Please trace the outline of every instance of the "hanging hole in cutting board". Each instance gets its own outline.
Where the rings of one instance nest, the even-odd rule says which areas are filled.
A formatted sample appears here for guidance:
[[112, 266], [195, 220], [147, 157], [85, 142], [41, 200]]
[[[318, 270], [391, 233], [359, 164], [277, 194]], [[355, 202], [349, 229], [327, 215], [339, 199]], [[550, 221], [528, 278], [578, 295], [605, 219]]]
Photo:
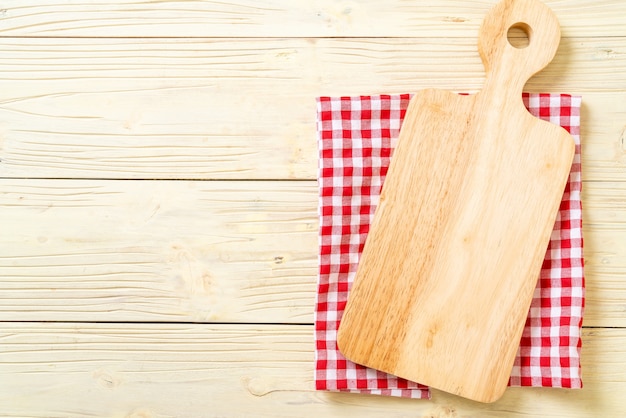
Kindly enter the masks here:
[[530, 43], [531, 33], [532, 35], [532, 30], [528, 24], [521, 22], [519, 22], [514, 24], [508, 29], [507, 36], [508, 41], [510, 45], [518, 49], [522, 49], [527, 47]]

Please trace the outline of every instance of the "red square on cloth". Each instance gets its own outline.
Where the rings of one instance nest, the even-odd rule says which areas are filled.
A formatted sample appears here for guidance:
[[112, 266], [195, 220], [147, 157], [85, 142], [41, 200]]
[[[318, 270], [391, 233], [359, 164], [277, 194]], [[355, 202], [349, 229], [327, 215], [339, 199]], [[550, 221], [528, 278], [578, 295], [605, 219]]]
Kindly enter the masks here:
[[[317, 125], [319, 152], [319, 208], [320, 226], [319, 245], [320, 263], [315, 311], [315, 381], [317, 390], [340, 391], [418, 398], [430, 398], [428, 387], [347, 361], [338, 350], [336, 342], [337, 331], [384, 180], [405, 113], [411, 96], [407, 94], [334, 98], [323, 97], [317, 98]], [[569, 388], [582, 388], [580, 369], [581, 327], [584, 304], [584, 293], [581, 191], [580, 97], [561, 94], [524, 94], [522, 99], [530, 113], [544, 120], [560, 125], [570, 132], [576, 143], [575, 157], [537, 284], [509, 382], [510, 386], [539, 386]]]

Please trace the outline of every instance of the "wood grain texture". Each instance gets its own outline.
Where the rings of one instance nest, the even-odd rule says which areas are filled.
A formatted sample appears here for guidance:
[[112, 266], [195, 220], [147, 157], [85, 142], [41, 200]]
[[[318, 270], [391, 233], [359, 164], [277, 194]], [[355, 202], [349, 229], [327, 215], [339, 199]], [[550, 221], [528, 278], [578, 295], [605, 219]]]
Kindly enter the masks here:
[[[0, 12], [0, 36], [160, 37], [221, 37], [226, 36], [249, 37], [317, 37], [355, 36], [390, 37], [421, 36], [474, 36], [485, 14], [497, 1], [493, 0], [475, 0], [471, 3], [455, 0], [439, 0], [415, 1], [394, 0], [383, 2], [372, 0], [351, 1], [345, 0], [266, 0], [261, 3], [253, 0], [240, 0], [224, 2], [209, 0], [147, 1], [133, 0], [117, 0], [104, 2], [93, 0], [72, 1], [4, 0]], [[546, 4], [556, 12], [567, 36], [625, 36], [626, 32], [623, 22], [626, 6], [621, 0], [607, 0], [600, 2], [589, 0], [546, 0]]]
[[3, 226], [0, 241], [0, 320], [180, 321], [201, 322], [311, 322], [317, 258], [316, 251], [317, 237], [316, 190], [314, 185], [284, 182], [249, 183], [243, 182], [155, 182], [47, 181], [0, 181], [0, 218]]
[[[533, 117], [524, 108], [520, 98], [525, 81], [552, 61], [560, 40], [559, 24], [553, 12], [537, 0], [502, 0], [487, 14], [479, 34], [479, 49], [487, 74], [484, 88], [475, 95], [460, 95], [444, 90], [429, 89], [418, 92], [409, 105], [352, 286], [336, 340], [341, 353], [353, 362], [481, 402], [497, 401], [506, 388], [574, 155], [575, 143], [565, 129]], [[507, 39], [507, 30], [514, 25], [525, 25], [531, 42], [524, 48], [513, 47]]]
[[463, 417], [571, 418], [616, 417], [623, 411], [624, 403], [620, 394], [626, 391], [626, 367], [623, 359], [626, 355], [626, 330], [586, 330], [583, 335], [583, 361], [585, 387], [580, 390], [510, 388], [497, 403], [479, 404], [434, 390], [432, 402], [383, 397], [315, 392], [313, 386], [312, 326], [242, 325], [235, 328], [231, 325], [85, 324], [14, 324], [0, 323], [0, 401], [3, 416], [54, 418], [113, 417], [328, 417], [356, 416], [389, 418], [416, 417], [456, 418]]
[[[175, 321], [312, 323], [317, 269], [317, 186], [315, 182], [242, 182], [130, 181], [0, 179], [0, 266], [0, 321], [76, 321]], [[586, 286], [585, 326], [626, 327], [626, 217], [626, 183], [592, 182], [583, 187]]]
[[[95, 178], [276, 179], [315, 179], [317, 166], [314, 98], [319, 95], [413, 92], [430, 87], [460, 91], [476, 91], [483, 86], [484, 74], [474, 37], [466, 39], [268, 39], [194, 39], [0, 39], [0, 129], [0, 177]], [[585, 180], [626, 180], [624, 134], [626, 123], [626, 74], [626, 38], [564, 39], [553, 62], [525, 86], [526, 90], [583, 94], [583, 175]]]

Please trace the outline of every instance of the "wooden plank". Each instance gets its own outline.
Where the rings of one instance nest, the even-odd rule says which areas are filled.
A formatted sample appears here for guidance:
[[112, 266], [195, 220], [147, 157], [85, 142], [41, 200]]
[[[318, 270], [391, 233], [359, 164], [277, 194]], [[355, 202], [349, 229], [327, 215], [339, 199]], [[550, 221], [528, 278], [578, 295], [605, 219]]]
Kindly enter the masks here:
[[623, 359], [626, 354], [626, 330], [606, 329], [586, 330], [583, 337], [583, 366], [585, 387], [580, 390], [509, 388], [500, 401], [493, 404], [478, 404], [434, 390], [432, 401], [314, 392], [312, 326], [153, 325], [147, 324], [18, 324], [2, 323], [0, 327], [0, 403], [5, 416], [36, 417], [75, 417], [98, 416], [123, 417], [240, 416], [279, 417], [344, 417], [349, 415], [386, 418], [412, 416], [445, 417], [475, 416], [486, 417], [565, 417], [616, 416], [626, 408], [624, 399], [626, 366]]
[[[0, 321], [171, 321], [312, 323], [317, 267], [317, 186], [315, 182], [237, 182], [38, 180], [0, 179]], [[587, 299], [584, 324], [590, 326], [626, 326], [626, 183], [592, 183], [584, 186], [584, 210]]]
[[[267, 37], [390, 36], [473, 36], [486, 12], [495, 4], [497, 0], [476, 0], [471, 3], [448, 0], [432, 0], [413, 2], [394, 0], [383, 2], [373, 0], [353, 1], [318, 0], [314, 2], [303, 0], [271, 0], [260, 3], [253, 0], [240, 0], [225, 2], [207, 0], [163, 1], [115, 0], [106, 2], [91, 0], [64, 2], [43, 2], [35, 0], [6, 0], [2, 2], [0, 36], [52, 36], [157, 37], [172, 36], [176, 37], [209, 36]], [[558, 16], [565, 36], [607, 36], [626, 35], [623, 19], [626, 9], [621, 0], [597, 2], [586, 0], [545, 0]]]
[[[584, 92], [582, 96], [581, 119], [581, 130], [583, 173], [583, 180], [590, 181], [626, 181], [626, 94], [622, 92], [615, 94], [597, 95]], [[626, 75], [626, 71], [620, 70]]]
[[[314, 179], [316, 175], [315, 96], [412, 92], [429, 87], [473, 92], [481, 88], [485, 76], [473, 39], [434, 38], [418, 40], [405, 39], [270, 39], [262, 40], [212, 39], [0, 39], [0, 48], [5, 52], [0, 59], [0, 177], [97, 178], [280, 179]], [[626, 105], [623, 92], [626, 87], [626, 38], [564, 39], [554, 62], [527, 84], [525, 90], [583, 93], [584, 176], [586, 180], [625, 180], [623, 140]]]
[[[592, 182], [583, 185], [583, 226], [584, 250], [586, 285], [586, 303], [583, 324], [593, 326], [603, 322], [602, 318], [607, 315], [624, 317], [626, 310], [626, 286], [622, 286], [625, 280], [626, 260], [626, 183]], [[626, 326], [625, 321], [619, 320], [611, 326]]]
[[99, 181], [65, 181], [3, 180], [0, 194], [0, 217], [2, 221], [0, 244], [0, 320], [181, 321], [217, 322], [311, 322], [317, 259], [317, 236], [316, 189], [313, 183], [274, 182], [261, 184], [253, 182]]

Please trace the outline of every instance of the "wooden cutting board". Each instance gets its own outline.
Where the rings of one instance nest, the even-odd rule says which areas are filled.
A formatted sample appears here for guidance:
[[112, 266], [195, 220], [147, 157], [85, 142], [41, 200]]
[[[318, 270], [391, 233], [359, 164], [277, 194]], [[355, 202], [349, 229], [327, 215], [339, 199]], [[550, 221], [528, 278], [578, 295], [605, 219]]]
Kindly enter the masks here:
[[[564, 129], [529, 115], [521, 100], [524, 83], [552, 60], [561, 37], [558, 22], [551, 10], [537, 0], [505, 0], [495, 6], [486, 17], [479, 32], [479, 51], [486, 69], [486, 82], [479, 94], [464, 96], [441, 90], [422, 90], [411, 100], [338, 332], [339, 350], [351, 361], [484, 403], [499, 399], [506, 388], [534, 290], [573, 159], [574, 141]], [[528, 46], [517, 49], [509, 43], [506, 32], [512, 27], [522, 28], [529, 36]]]

